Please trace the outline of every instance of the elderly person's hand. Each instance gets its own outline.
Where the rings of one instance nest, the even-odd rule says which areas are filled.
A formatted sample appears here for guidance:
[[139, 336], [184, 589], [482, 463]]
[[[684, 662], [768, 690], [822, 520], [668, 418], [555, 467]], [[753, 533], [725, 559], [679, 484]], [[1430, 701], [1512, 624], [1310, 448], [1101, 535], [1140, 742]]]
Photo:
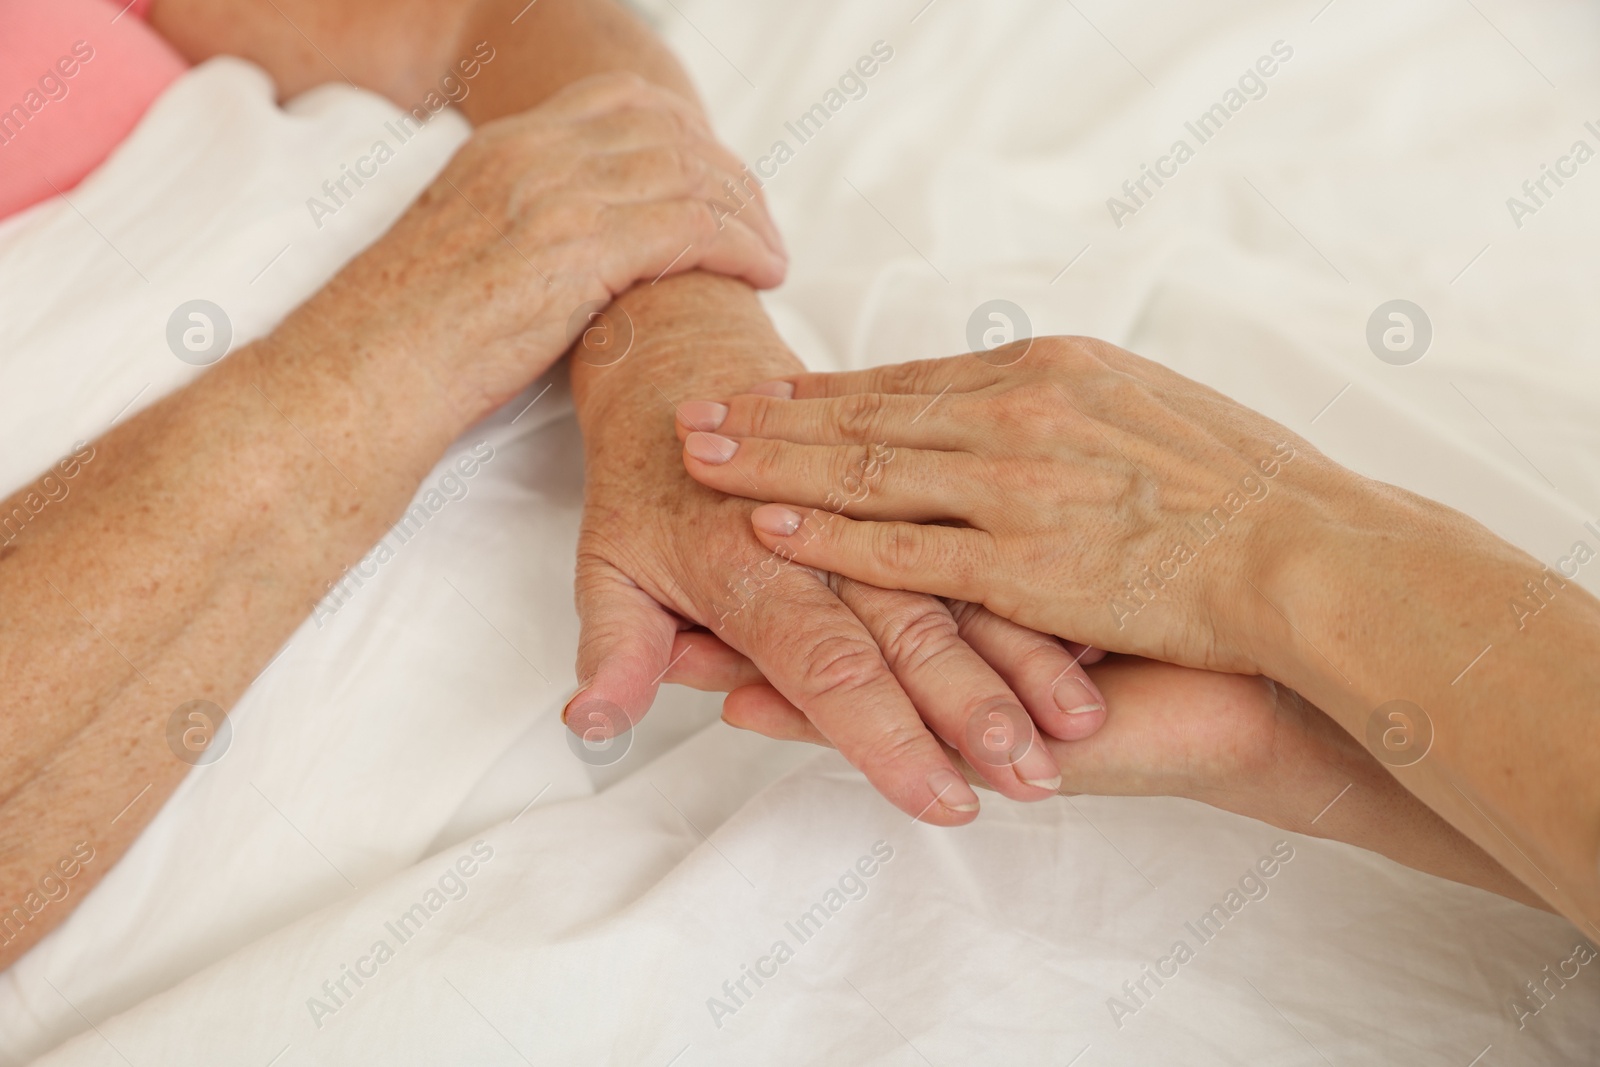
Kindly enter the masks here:
[[531, 110], [479, 127], [446, 169], [387, 234], [356, 259], [300, 313], [322, 331], [337, 327], [368, 349], [404, 352], [428, 368], [455, 412], [469, 422], [507, 400], [556, 361], [589, 321], [581, 309], [602, 305], [631, 284], [697, 268], [739, 277], [760, 288], [781, 283], [787, 264], [780, 239], [759, 198], [735, 216], [719, 210], [725, 183], [740, 176], [740, 164], [714, 139], [698, 109], [675, 94], [631, 74], [604, 74], [577, 82]]
[[[8, 686], [0, 707], [0, 888], [26, 885], [93, 826], [96, 864], [78, 885], [86, 887], [115, 862], [191, 765], [168, 749], [163, 730], [174, 709], [201, 696], [219, 707], [231, 706], [339, 576], [382, 538], [415, 495], [420, 481], [465, 429], [557, 361], [585, 322], [582, 309], [635, 283], [693, 267], [726, 272], [757, 285], [774, 285], [784, 273], [776, 236], [758, 201], [730, 219], [707, 202], [738, 169], [684, 100], [632, 76], [606, 75], [574, 85], [531, 110], [483, 126], [397, 224], [266, 336], [242, 346], [189, 383], [115, 425], [75, 458], [71, 500], [0, 532], [0, 672]], [[0, 937], [2, 970], [71, 909], [70, 903]], [[14, 516], [36, 489], [26, 484], [0, 506], [0, 515]], [[393, 21], [393, 14], [370, 9], [365, 17]]]
[[[674, 402], [701, 391], [732, 391], [798, 367], [754, 301], [711, 304], [701, 314], [685, 300], [690, 292], [718, 301], [734, 283], [702, 276], [633, 290], [618, 301], [615, 329], [643, 322], [626, 357], [579, 350], [572, 364], [574, 392], [586, 443], [585, 519], [579, 545], [577, 596], [582, 625], [577, 669], [584, 686], [567, 707], [569, 727], [602, 737], [624, 730], [645, 713], [663, 680], [731, 690], [724, 716], [737, 725], [798, 708], [883, 794], [909, 814], [944, 825], [968, 822], [980, 803], [939, 745], [959, 750], [994, 788], [1015, 800], [1044, 800], [1058, 788], [1059, 771], [1034, 729], [1058, 738], [1086, 737], [1104, 720], [1102, 700], [1066, 645], [967, 605], [947, 605], [932, 597], [877, 588], [788, 564], [751, 535], [748, 502], [699, 486], [684, 473], [671, 435], [675, 417], [694, 418]], [[841, 474], [840, 494], [870, 494], [884, 477], [868, 467]]]

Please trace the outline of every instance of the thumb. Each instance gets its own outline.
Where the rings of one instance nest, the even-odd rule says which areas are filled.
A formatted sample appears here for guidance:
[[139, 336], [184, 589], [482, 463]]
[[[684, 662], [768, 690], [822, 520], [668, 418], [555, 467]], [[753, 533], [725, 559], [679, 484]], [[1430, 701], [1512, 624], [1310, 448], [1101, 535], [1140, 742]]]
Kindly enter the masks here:
[[678, 621], [616, 568], [602, 560], [591, 558], [579, 560], [575, 587], [580, 626], [577, 666], [580, 687], [562, 711], [563, 721], [579, 736], [595, 732], [600, 739], [612, 737], [628, 731], [648, 710], [670, 663]]

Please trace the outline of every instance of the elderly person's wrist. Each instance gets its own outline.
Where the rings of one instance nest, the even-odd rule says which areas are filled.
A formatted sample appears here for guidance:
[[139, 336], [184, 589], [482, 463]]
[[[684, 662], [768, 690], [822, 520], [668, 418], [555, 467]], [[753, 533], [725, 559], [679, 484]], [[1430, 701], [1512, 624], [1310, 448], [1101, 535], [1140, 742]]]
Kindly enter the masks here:
[[626, 334], [628, 346], [624, 355], [586, 349], [582, 337], [572, 350], [571, 375], [575, 403], [585, 424], [615, 406], [657, 405], [666, 416], [667, 436], [671, 439], [671, 406], [698, 396], [738, 392], [765, 380], [795, 373], [804, 367], [776, 334], [754, 290], [737, 279], [697, 271], [634, 287], [621, 295], [605, 312], [605, 343], [616, 344]]

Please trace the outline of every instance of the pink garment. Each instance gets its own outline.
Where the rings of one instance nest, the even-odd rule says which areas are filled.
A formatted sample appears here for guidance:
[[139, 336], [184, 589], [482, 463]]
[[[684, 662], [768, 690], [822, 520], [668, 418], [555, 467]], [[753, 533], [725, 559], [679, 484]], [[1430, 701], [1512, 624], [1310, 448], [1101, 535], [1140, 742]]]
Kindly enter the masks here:
[[151, 0], [0, 0], [0, 220], [73, 187], [108, 157], [165, 88], [187, 69], [179, 55], [142, 20]]

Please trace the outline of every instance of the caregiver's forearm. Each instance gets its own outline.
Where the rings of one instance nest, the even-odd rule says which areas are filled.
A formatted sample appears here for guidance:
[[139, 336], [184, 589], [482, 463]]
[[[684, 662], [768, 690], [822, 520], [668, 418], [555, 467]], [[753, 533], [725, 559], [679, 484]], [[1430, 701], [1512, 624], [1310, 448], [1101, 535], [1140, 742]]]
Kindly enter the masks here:
[[1555, 910], [1471, 840], [1400, 785], [1364, 747], [1319, 710], [1288, 689], [1279, 686], [1280, 712], [1271, 763], [1247, 783], [1220, 783], [1216, 791], [1201, 791], [1191, 797], [1301, 834], [1338, 841], [1384, 855], [1395, 862], [1432, 875], [1485, 890], [1545, 910]]
[[[1590, 935], [1600, 933], [1600, 610], [1593, 596], [1457, 512], [1388, 486], [1340, 479], [1337, 492], [1319, 491], [1315, 513], [1291, 532], [1297, 544], [1262, 587], [1266, 671], [1313, 699], [1358, 740], [1389, 735], [1391, 769], [1398, 780]], [[1432, 725], [1431, 747], [1406, 749], [1415, 729]], [[1389, 701], [1414, 703], [1423, 715]], [[1574, 540], [1593, 540], [1575, 529]]]
[[[191, 767], [168, 746], [168, 721], [182, 704], [201, 699], [227, 709], [270, 660], [335, 578], [384, 532], [461, 426], [416, 364], [381, 358], [355, 342], [317, 343], [292, 320], [271, 339], [246, 347], [196, 381], [103, 435], [66, 485], [68, 494], [35, 513], [0, 550], [0, 675], [7, 683], [0, 697], [0, 970], [61, 920], [114, 863]], [[0, 504], [0, 514], [27, 513], [36, 482]], [[68, 869], [70, 896], [51, 903]]]

